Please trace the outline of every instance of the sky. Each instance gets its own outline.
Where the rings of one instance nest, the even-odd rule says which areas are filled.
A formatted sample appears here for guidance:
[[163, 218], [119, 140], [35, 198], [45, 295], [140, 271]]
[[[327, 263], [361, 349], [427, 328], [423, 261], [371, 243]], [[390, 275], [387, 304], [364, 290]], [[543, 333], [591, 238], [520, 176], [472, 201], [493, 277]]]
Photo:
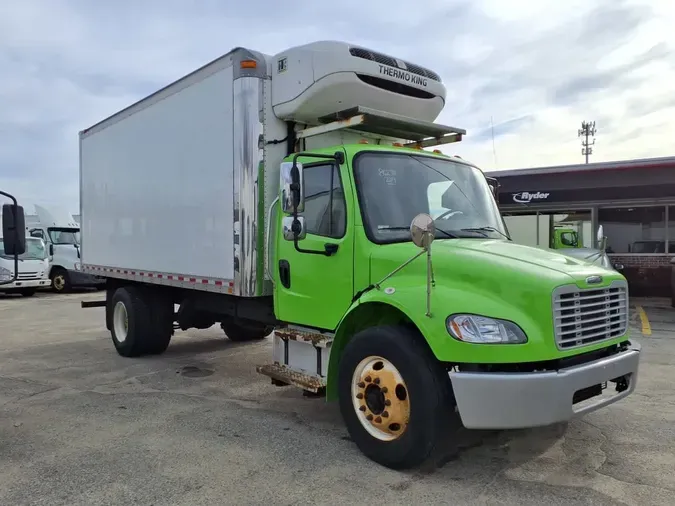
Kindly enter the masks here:
[[28, 210], [34, 204], [65, 206], [75, 214], [79, 210], [78, 132], [236, 47], [243, 46], [269, 54], [316, 40], [344, 40], [425, 66], [440, 74], [447, 88], [446, 106], [436, 121], [468, 130], [463, 142], [442, 148], [447, 153], [463, 156], [487, 171], [583, 162], [578, 131], [583, 120], [596, 122], [597, 135], [591, 162], [675, 155], [675, 3], [670, 0], [469, 0], [368, 1], [344, 0], [338, 2], [249, 0], [228, 8], [230, 2], [213, 0], [0, 0], [0, 189], [16, 195]]

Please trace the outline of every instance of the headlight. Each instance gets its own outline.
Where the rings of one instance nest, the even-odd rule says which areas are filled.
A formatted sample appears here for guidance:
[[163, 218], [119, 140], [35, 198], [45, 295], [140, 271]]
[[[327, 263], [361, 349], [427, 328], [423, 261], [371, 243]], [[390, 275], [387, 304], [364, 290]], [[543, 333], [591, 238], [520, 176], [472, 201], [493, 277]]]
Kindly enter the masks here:
[[11, 280], [13, 276], [11, 271], [5, 268], [1, 267], [0, 268], [0, 281], [6, 281]]
[[481, 316], [466, 314], [457, 314], [449, 316], [446, 320], [446, 327], [451, 336], [460, 341], [469, 343], [484, 344], [521, 344], [527, 342], [527, 337], [522, 329], [513, 322]]
[[76, 271], [80, 271], [81, 269], [81, 265], [80, 263], [76, 263], [74, 264], [74, 268]]

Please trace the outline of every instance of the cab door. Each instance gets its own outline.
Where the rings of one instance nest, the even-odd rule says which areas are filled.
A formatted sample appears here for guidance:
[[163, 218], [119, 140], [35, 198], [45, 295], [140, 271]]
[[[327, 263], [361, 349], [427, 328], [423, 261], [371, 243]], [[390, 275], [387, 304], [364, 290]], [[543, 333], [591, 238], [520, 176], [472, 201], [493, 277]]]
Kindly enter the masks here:
[[339, 166], [334, 160], [299, 159], [303, 166], [305, 203], [303, 212], [297, 215], [305, 218], [306, 237], [298, 242], [299, 249], [321, 252], [334, 251], [331, 255], [298, 252], [293, 241], [284, 239], [280, 220], [288, 214], [278, 213], [276, 244], [276, 263], [273, 267], [275, 279], [275, 312], [278, 319], [291, 323], [328, 330], [335, 329], [352, 302], [353, 293], [353, 257], [354, 253], [353, 198], [347, 162]]

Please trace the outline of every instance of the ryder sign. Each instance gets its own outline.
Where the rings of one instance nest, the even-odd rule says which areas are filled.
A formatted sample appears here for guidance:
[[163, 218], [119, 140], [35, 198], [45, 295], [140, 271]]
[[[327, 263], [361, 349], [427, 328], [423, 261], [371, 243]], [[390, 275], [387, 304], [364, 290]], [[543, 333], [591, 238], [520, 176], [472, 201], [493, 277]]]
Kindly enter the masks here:
[[550, 193], [546, 192], [538, 192], [540, 191], [532, 192], [525, 191], [512, 194], [512, 198], [514, 202], [519, 203], [530, 203], [533, 201], [544, 201], [548, 199]]

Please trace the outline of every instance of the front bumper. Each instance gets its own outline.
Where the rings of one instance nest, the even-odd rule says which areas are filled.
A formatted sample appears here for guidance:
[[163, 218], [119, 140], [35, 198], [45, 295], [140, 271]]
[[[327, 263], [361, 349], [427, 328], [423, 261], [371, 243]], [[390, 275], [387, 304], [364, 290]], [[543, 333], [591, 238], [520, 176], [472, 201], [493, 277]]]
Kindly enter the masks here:
[[0, 285], [0, 292], [6, 292], [37, 288], [48, 287], [52, 282], [48, 279], [31, 279], [29, 280], [18, 280], [13, 283], [5, 285]]
[[[580, 365], [556, 371], [517, 373], [449, 372], [457, 406], [463, 425], [470, 429], [511, 429], [544, 426], [566, 421], [608, 405], [628, 396], [635, 391], [641, 347], [634, 342], [627, 351]], [[607, 382], [607, 389], [601, 394], [577, 405], [572, 401], [577, 391]], [[628, 388], [611, 396], [607, 392], [615, 386], [610, 380], [625, 377]]]

